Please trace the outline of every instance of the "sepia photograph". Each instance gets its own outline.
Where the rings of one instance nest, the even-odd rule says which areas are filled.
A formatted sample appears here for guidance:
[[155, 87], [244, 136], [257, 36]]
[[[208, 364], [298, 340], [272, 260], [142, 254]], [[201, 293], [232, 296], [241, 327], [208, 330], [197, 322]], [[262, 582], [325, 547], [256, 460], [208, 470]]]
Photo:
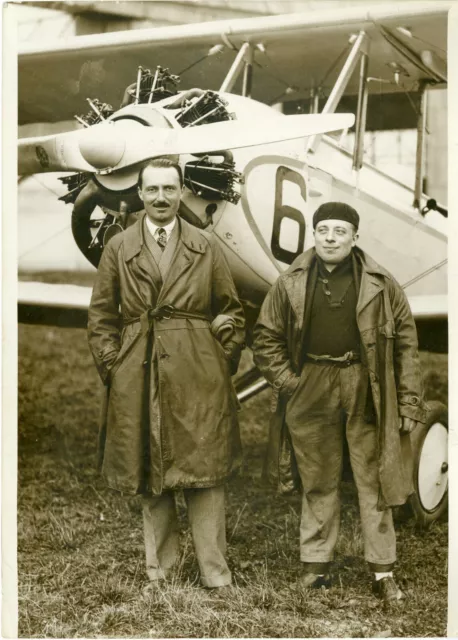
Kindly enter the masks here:
[[[13, 192], [14, 231], [3, 244], [4, 281], [11, 280], [13, 296], [4, 328], [3, 371], [8, 354], [13, 382], [4, 385], [3, 446], [3, 515], [3, 636], [26, 638], [259, 638], [454, 637], [449, 532], [449, 296], [449, 168], [451, 99], [449, 95], [451, 0], [99, 0], [7, 2], [3, 6], [4, 50], [11, 82], [3, 93], [4, 180]], [[18, 148], [8, 156], [5, 135]]]

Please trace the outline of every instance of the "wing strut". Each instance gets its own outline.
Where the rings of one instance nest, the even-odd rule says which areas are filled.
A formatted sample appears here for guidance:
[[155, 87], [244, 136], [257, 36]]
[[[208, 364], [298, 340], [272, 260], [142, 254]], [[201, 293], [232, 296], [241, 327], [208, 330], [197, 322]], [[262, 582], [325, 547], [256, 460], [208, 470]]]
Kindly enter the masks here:
[[353, 169], [359, 171], [363, 165], [364, 145], [364, 136], [366, 124], [367, 107], [368, 99], [368, 69], [369, 57], [367, 53], [363, 53], [361, 57], [360, 70], [360, 79], [358, 91], [358, 99], [355, 126], [355, 141], [353, 159]]
[[[360, 58], [361, 54], [367, 54], [368, 40], [366, 33], [362, 30], [355, 40], [345, 63], [337, 79], [326, 103], [322, 111], [322, 114], [334, 113], [337, 106], [346, 88]], [[321, 138], [321, 134], [310, 138], [307, 148], [307, 152], [315, 152]]]
[[231, 92], [243, 68], [244, 71], [243, 80], [242, 95], [245, 97], [251, 97], [252, 83], [252, 71], [254, 55], [254, 48], [250, 43], [245, 42], [240, 49], [219, 90], [221, 92]]
[[246, 41], [241, 47], [236, 56], [231, 67], [222, 84], [219, 90], [221, 92], [231, 92], [232, 89], [242, 69], [246, 53], [252, 46]]
[[415, 180], [414, 196], [413, 207], [419, 210], [421, 206], [421, 200], [423, 192], [423, 179], [425, 136], [427, 113], [427, 88], [430, 81], [424, 80], [419, 82], [420, 104], [417, 120], [417, 136], [416, 157]]
[[249, 46], [246, 53], [245, 58], [244, 72], [243, 79], [242, 92], [242, 96], [246, 97], [251, 98], [252, 89], [253, 67], [254, 54], [253, 47]]

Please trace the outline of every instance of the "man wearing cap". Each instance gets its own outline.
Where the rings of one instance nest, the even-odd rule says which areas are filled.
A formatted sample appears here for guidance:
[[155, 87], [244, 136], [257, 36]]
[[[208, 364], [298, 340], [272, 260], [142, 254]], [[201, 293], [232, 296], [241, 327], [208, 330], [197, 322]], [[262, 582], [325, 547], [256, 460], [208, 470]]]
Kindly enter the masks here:
[[340, 516], [339, 484], [341, 479], [343, 442], [346, 437], [359, 500], [365, 558], [373, 574], [373, 593], [387, 603], [399, 602], [404, 596], [394, 581], [392, 572], [396, 557], [396, 543], [391, 507], [404, 504], [413, 489], [409, 434], [419, 422], [426, 422], [415, 324], [404, 292], [391, 275], [357, 246], [359, 215], [353, 207], [339, 201], [320, 205], [313, 217], [315, 246], [299, 256], [285, 273], [280, 276], [263, 303], [254, 334], [254, 360], [273, 388], [273, 403], [266, 472], [282, 491], [302, 483], [302, 514], [300, 528], [300, 555], [303, 566], [300, 583], [303, 588], [330, 587], [330, 571], [339, 530]]

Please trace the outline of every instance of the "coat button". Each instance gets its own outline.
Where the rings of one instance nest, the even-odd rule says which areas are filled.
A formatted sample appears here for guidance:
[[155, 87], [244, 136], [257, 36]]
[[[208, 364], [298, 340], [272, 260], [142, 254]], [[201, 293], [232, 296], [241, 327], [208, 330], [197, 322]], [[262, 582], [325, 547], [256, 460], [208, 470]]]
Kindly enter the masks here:
[[331, 292], [329, 291], [325, 291], [325, 295], [330, 296], [331, 294]]
[[329, 282], [329, 280], [328, 279], [324, 279], [321, 281], [325, 284], [328, 284]]

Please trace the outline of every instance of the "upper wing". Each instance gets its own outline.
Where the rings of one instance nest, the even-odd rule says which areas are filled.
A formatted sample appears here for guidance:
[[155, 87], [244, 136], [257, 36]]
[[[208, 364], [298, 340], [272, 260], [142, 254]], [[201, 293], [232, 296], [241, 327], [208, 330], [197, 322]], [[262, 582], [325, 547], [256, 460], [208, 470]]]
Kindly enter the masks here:
[[[195, 24], [74, 37], [66, 40], [24, 47], [18, 55], [19, 124], [65, 120], [88, 111], [86, 99], [96, 97], [118, 109], [126, 86], [135, 81], [138, 64], [153, 69], [158, 65], [170, 68], [173, 74], [182, 74], [182, 88], [218, 89], [228, 71], [238, 49], [245, 42], [264, 45], [255, 55], [255, 77], [252, 97], [263, 102], [273, 102], [290, 88], [289, 97], [294, 99], [308, 94], [311, 88], [323, 85], [324, 89], [332, 87], [343, 62], [342, 56], [348, 49], [349, 37], [363, 29], [370, 38], [370, 76], [383, 80], [369, 83], [370, 90], [384, 92], [411, 89], [418, 78], [430, 77], [438, 81], [443, 80], [446, 74], [447, 11], [453, 4], [452, 0], [432, 2], [428, 0], [399, 5], [381, 3], [369, 8], [362, 3], [357, 7]], [[206, 56], [211, 46], [225, 44], [224, 50], [185, 71], [193, 63]], [[346, 93], [357, 93], [359, 76], [355, 73]], [[395, 69], [400, 71], [400, 86], [393, 82]]]

